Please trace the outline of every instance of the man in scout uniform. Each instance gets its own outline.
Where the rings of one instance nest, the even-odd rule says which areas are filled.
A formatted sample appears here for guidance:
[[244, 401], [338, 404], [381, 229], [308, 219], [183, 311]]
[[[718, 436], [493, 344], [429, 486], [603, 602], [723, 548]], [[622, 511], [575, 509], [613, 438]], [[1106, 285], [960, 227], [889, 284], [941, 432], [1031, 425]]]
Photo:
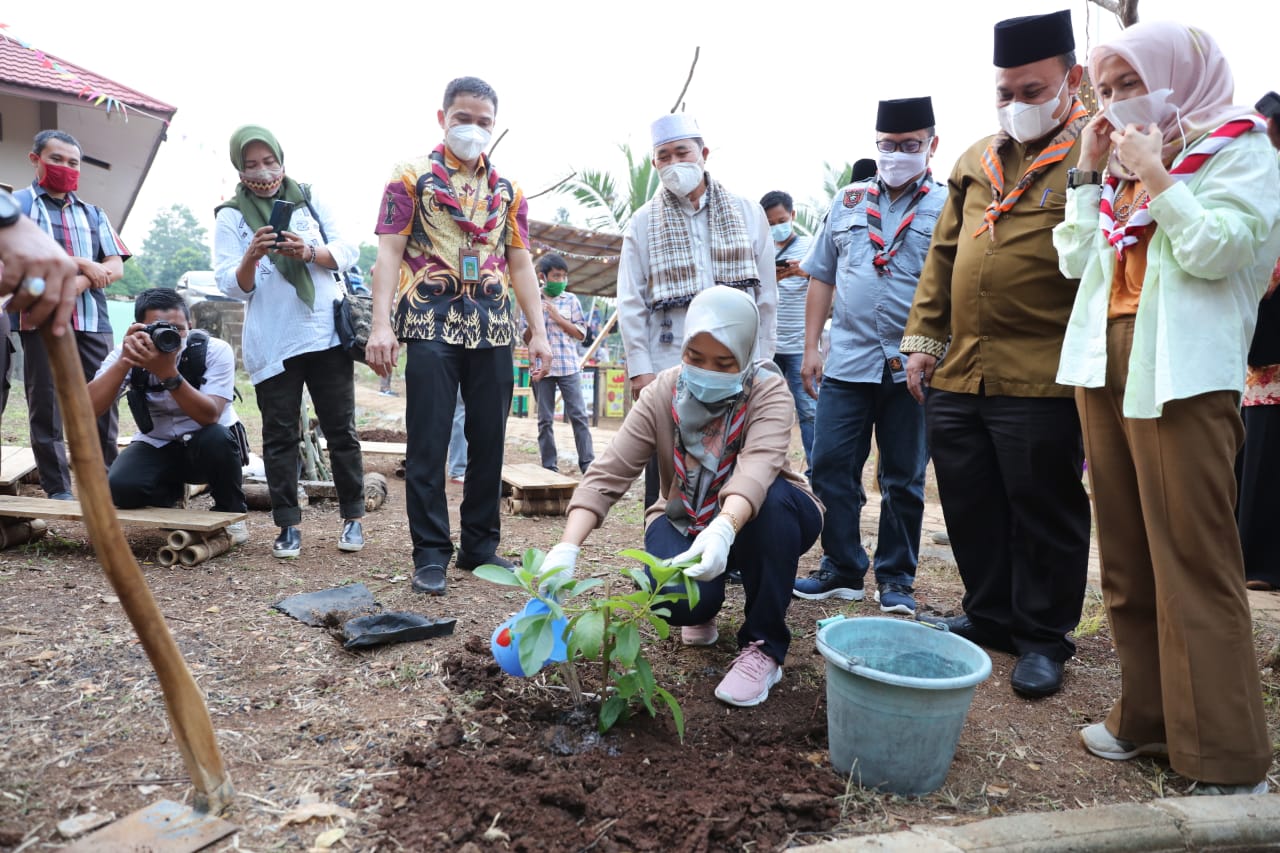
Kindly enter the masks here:
[[[676, 112], [652, 122], [653, 165], [659, 172], [662, 188], [632, 217], [625, 232], [618, 273], [618, 318], [634, 397], [662, 371], [681, 363], [684, 320], [688, 304], [698, 292], [718, 284], [739, 288], [755, 299], [759, 313], [756, 359], [772, 359], [775, 349], [775, 320], [777, 301], [774, 245], [763, 210], [755, 202], [731, 193], [705, 171], [708, 152], [694, 117]], [[658, 480], [656, 460], [646, 472], [646, 507], [657, 501]]]
[[908, 354], [907, 381], [913, 395], [925, 405], [926, 424], [946, 525], [965, 589], [962, 614], [942, 621], [951, 631], [986, 646], [1019, 655], [1009, 683], [1027, 697], [1044, 697], [1060, 690], [1064, 663], [1075, 651], [1068, 634], [1079, 620], [1085, 590], [1091, 514], [1082, 482], [1083, 448], [1072, 390], [1055, 382], [1061, 344], [1078, 283], [1061, 276], [1050, 230], [1063, 219], [1068, 175], [1078, 158], [1078, 137], [1089, 117], [1076, 95], [1084, 71], [1076, 62], [1069, 11], [1006, 20], [995, 25], [996, 90], [1000, 132], [969, 147], [956, 164], [900, 347]]
[[[812, 487], [827, 508], [822, 538], [824, 555], [817, 572], [794, 583], [793, 595], [801, 598], [861, 600], [868, 559], [860, 538], [860, 512], [866, 501], [861, 479], [874, 431], [879, 452], [878, 475], [882, 500], [874, 565], [881, 611], [915, 615], [913, 592], [923, 512], [926, 454], [924, 413], [907, 389], [905, 360], [898, 347], [937, 219], [947, 199], [947, 187], [934, 180], [928, 164], [938, 145], [930, 97], [880, 101], [877, 117], [878, 176], [850, 184], [837, 194], [802, 268], [812, 277], [806, 305], [803, 375], [807, 390], [818, 399], [813, 450]], [[830, 349], [825, 366], [818, 347], [827, 316], [832, 318]]]
[[527, 201], [518, 186], [500, 175], [486, 154], [497, 109], [497, 93], [481, 79], [466, 76], [449, 82], [438, 118], [445, 139], [429, 155], [398, 165], [385, 189], [378, 225], [378, 259], [373, 271], [374, 324], [366, 351], [368, 364], [380, 375], [387, 375], [397, 362], [398, 340], [406, 342], [406, 507], [413, 546], [413, 589], [438, 596], [446, 592], [445, 568], [453, 555], [444, 477], [454, 403], [460, 387], [466, 411], [465, 426], [468, 449], [457, 568], [468, 571], [483, 564], [513, 565], [496, 553], [500, 538], [501, 466], [513, 385], [512, 345], [516, 330], [509, 299], [512, 291], [532, 330], [528, 345], [532, 380], [540, 380], [551, 361], [536, 277], [528, 248]]

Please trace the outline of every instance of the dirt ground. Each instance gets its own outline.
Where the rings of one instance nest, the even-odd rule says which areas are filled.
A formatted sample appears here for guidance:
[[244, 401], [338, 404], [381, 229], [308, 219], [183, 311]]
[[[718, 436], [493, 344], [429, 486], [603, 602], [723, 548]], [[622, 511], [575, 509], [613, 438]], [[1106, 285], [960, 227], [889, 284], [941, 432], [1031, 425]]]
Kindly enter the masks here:
[[[265, 513], [251, 516], [249, 544], [193, 570], [144, 565], [148, 581], [207, 699], [237, 798], [231, 819], [241, 830], [213, 849], [240, 850], [767, 850], [930, 822], [961, 823], [994, 815], [1146, 800], [1184, 791], [1189, 784], [1157, 761], [1105, 762], [1084, 753], [1076, 729], [1103, 717], [1118, 689], [1118, 672], [1096, 596], [1091, 596], [1062, 693], [1037, 703], [1016, 698], [1007, 684], [1013, 658], [993, 652], [993, 676], [979, 687], [945, 786], [929, 797], [905, 798], [852, 787], [832, 771], [827, 755], [824, 662], [814, 648], [815, 621], [830, 614], [879, 615], [876, 605], [795, 601], [788, 614], [794, 637], [783, 679], [764, 706], [729, 709], [711, 694], [735, 654], [734, 633], [741, 620], [741, 587], [731, 587], [716, 647], [695, 649], [647, 638], [657, 680], [676, 694], [687, 720], [686, 741], [679, 744], [669, 717], [634, 716], [603, 738], [573, 709], [554, 671], [521, 681], [500, 674], [486, 650], [492, 627], [524, 603], [516, 593], [450, 569], [450, 595], [437, 600], [412, 593], [403, 482], [393, 477], [394, 460], [383, 456], [366, 464], [389, 475], [390, 501], [366, 519], [366, 550], [346, 555], [335, 548], [340, 525], [332, 503], [304, 509], [302, 558], [287, 562], [270, 557], [274, 529]], [[58, 846], [57, 822], [88, 811], [121, 816], [163, 798], [189, 800], [191, 788], [169, 729], [158, 683], [78, 524], [58, 522], [44, 541], [0, 556], [0, 850], [37, 850]], [[270, 608], [281, 597], [362, 581], [385, 608], [457, 619], [454, 636], [349, 653], [328, 630], [308, 627]], [[616, 551], [641, 544], [641, 507], [633, 491], [584, 548], [581, 573], [604, 577], [621, 564]], [[962, 586], [949, 565], [926, 559], [916, 584], [923, 609], [951, 615], [958, 609]], [[503, 544], [508, 556], [557, 542], [563, 519], [503, 516]], [[1279, 681], [1264, 659], [1277, 637], [1260, 627], [1256, 637], [1273, 739], [1280, 735]], [[161, 541], [158, 531], [127, 531], [139, 559], [151, 560]], [[507, 461], [537, 461], [531, 441], [510, 439]], [[801, 561], [802, 573], [817, 567], [817, 547]], [[462, 486], [448, 486], [454, 516]]]

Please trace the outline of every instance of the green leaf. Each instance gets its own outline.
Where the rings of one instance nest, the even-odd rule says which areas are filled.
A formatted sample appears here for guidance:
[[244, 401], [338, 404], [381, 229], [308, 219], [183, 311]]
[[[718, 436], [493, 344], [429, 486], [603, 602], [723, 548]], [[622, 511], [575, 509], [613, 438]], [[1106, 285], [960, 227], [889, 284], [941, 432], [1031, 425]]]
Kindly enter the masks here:
[[643, 563], [651, 568], [660, 566], [663, 560], [652, 555], [642, 550], [634, 549], [626, 549], [618, 553], [621, 556], [631, 558]]
[[690, 610], [696, 608], [700, 598], [700, 590], [697, 581], [684, 575], [683, 580], [686, 598]]
[[621, 667], [628, 668], [633, 666], [640, 649], [640, 639], [638, 630], [634, 623], [626, 623], [618, 627], [615, 635], [616, 639], [615, 656]]
[[561, 588], [562, 598], [570, 598], [581, 594], [587, 591], [603, 585], [604, 581], [597, 578], [588, 578], [579, 580], [572, 580], [564, 584]]
[[506, 586], [522, 586], [520, 581], [511, 570], [492, 564], [478, 566], [473, 572], [474, 576], [493, 583]]
[[571, 643], [574, 650], [580, 650], [583, 656], [590, 660], [595, 660], [600, 656], [603, 637], [603, 614], [599, 611], [591, 611], [578, 616], [569, 624]]
[[631, 579], [637, 588], [647, 593], [652, 591], [653, 587], [652, 582], [646, 573], [640, 570], [632, 568], [623, 568], [622, 573]]
[[599, 731], [604, 734], [616, 723], [627, 707], [627, 700], [615, 695], [609, 698], [602, 704], [599, 715]]
[[685, 725], [684, 716], [681, 708], [673, 695], [666, 690], [660, 687], [655, 687], [654, 691], [666, 704], [671, 711], [679, 739], [682, 744], [684, 740]]
[[523, 559], [523, 567], [528, 571], [536, 575], [540, 571], [542, 563], [545, 557], [545, 553], [539, 549], [533, 548], [529, 548], [524, 552]]
[[[652, 627], [660, 640], [666, 640], [670, 635], [670, 626], [666, 619], [662, 618], [658, 610], [653, 610], [650, 615], [646, 617]], [[669, 610], [664, 612], [669, 618]]]
[[657, 715], [651, 698], [656, 687], [656, 683], [650, 666], [647, 660], [641, 656], [636, 659], [636, 673], [639, 689], [639, 694], [646, 708], [652, 717]]
[[520, 638], [519, 649], [519, 657], [522, 670], [529, 676], [538, 671], [551, 654], [555, 639], [551, 619], [544, 613], [540, 622], [533, 631], [523, 633]]

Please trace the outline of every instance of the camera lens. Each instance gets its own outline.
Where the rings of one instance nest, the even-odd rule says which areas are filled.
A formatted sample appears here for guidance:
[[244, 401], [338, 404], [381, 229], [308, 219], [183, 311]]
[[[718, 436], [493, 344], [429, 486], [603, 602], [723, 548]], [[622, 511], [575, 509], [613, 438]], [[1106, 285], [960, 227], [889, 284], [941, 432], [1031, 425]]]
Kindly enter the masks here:
[[166, 324], [166, 327], [151, 329], [150, 334], [153, 343], [159, 351], [169, 353], [177, 351], [181, 345], [181, 336], [177, 329]]

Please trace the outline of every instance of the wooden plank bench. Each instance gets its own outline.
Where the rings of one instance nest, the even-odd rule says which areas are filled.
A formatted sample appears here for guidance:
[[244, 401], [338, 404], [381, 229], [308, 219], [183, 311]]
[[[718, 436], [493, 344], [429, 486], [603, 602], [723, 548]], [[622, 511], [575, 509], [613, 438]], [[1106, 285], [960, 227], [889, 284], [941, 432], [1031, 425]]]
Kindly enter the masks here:
[[28, 474], [36, 469], [36, 463], [32, 449], [26, 447], [4, 446], [0, 448], [0, 493], [11, 495], [16, 494], [17, 484]]
[[[179, 562], [190, 567], [230, 549], [230, 540], [225, 528], [230, 524], [244, 520], [248, 514], [167, 508], [148, 507], [136, 509], [116, 509], [120, 524], [169, 531], [168, 543], [160, 549], [157, 560], [166, 566]], [[16, 519], [14, 523], [0, 526], [0, 548], [39, 538], [44, 534], [47, 520], [83, 521], [83, 511], [78, 501], [64, 501], [41, 498], [0, 495], [0, 517]], [[19, 534], [24, 524], [30, 533], [27, 539], [5, 536], [9, 529]]]
[[503, 494], [508, 495], [507, 508], [511, 513], [526, 515], [563, 515], [567, 513], [569, 502], [578, 483], [575, 479], [531, 463], [502, 465]]

